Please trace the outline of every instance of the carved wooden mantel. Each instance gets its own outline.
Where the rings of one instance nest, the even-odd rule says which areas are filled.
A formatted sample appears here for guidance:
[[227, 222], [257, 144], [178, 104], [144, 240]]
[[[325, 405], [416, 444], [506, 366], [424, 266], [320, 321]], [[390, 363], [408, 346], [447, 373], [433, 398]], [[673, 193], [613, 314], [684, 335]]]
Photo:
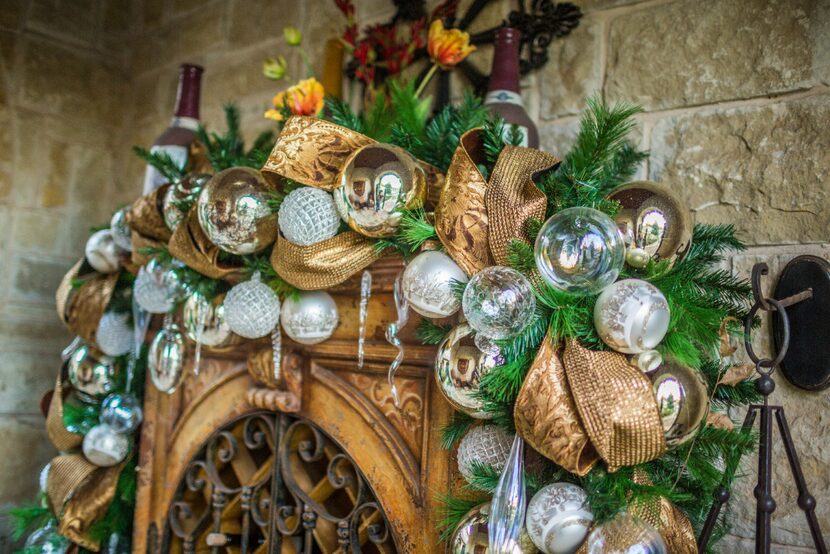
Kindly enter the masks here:
[[[267, 342], [250, 342], [229, 349], [204, 353], [200, 375], [189, 374], [180, 388], [171, 396], [160, 393], [148, 382], [139, 456], [139, 472], [133, 552], [179, 551], [179, 547], [171, 546], [168, 513], [189, 464], [213, 433], [246, 414], [264, 410], [270, 413], [287, 413], [313, 423], [346, 453], [362, 474], [386, 516], [395, 550], [402, 552], [442, 552], [445, 548], [438, 543], [436, 493], [450, 487], [450, 454], [440, 447], [440, 428], [449, 421], [452, 410], [436, 388], [433, 376], [434, 347], [420, 346], [414, 336], [418, 317], [413, 317], [401, 334], [406, 347], [406, 358], [396, 377], [401, 397], [401, 410], [394, 406], [385, 374], [397, 351], [383, 339], [386, 325], [397, 318], [391, 291], [393, 279], [402, 266], [400, 259], [382, 259], [371, 267], [374, 282], [368, 316], [364, 367], [357, 369], [359, 276], [332, 292], [339, 308], [340, 324], [333, 337], [320, 345], [303, 346], [284, 339], [281, 382], [274, 390], [257, 383], [248, 372], [246, 360], [250, 354], [269, 347]], [[208, 551], [207, 543], [195, 546], [195, 551]], [[221, 552], [239, 552], [238, 548], [229, 547]], [[282, 552], [294, 551], [283, 544]], [[251, 548], [250, 553], [268, 550]]]

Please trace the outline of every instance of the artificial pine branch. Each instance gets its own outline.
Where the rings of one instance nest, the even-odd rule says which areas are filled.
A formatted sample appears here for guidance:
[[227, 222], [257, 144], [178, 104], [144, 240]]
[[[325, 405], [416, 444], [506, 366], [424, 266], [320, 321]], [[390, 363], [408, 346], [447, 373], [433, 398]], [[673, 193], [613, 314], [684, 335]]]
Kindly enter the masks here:
[[441, 531], [439, 539], [444, 542], [448, 541], [466, 514], [474, 508], [488, 499], [482, 495], [478, 495], [473, 497], [464, 497], [456, 496], [449, 492], [445, 493], [440, 493], [437, 499], [440, 505], [438, 526]]
[[22, 505], [11, 509], [7, 512], [12, 522], [12, 530], [11, 532], [13, 540], [18, 541], [28, 534], [44, 526], [54, 518], [50, 510], [41, 503], [34, 503], [27, 505]]
[[297, 298], [300, 290], [283, 280], [276, 272], [272, 265], [268, 253], [244, 256], [243, 261], [243, 273], [251, 279], [257, 271], [260, 275], [261, 282], [267, 285], [278, 295], [280, 299], [291, 298]]
[[446, 450], [452, 449], [463, 437], [475, 423], [475, 419], [461, 412], [454, 412], [450, 421], [440, 429], [441, 437], [441, 446]]
[[162, 150], [151, 151], [138, 146], [133, 146], [133, 152], [141, 158], [147, 163], [155, 168], [166, 178], [168, 182], [175, 182], [179, 180], [183, 177], [185, 168], [176, 163], [168, 153]]
[[422, 318], [416, 330], [416, 336], [422, 344], [433, 345], [438, 345], [446, 338], [452, 328], [450, 325], [440, 325], [426, 318]]
[[363, 120], [359, 116], [355, 114], [350, 105], [341, 99], [328, 96], [325, 99], [325, 112], [329, 121], [348, 128], [354, 131], [367, 134]]

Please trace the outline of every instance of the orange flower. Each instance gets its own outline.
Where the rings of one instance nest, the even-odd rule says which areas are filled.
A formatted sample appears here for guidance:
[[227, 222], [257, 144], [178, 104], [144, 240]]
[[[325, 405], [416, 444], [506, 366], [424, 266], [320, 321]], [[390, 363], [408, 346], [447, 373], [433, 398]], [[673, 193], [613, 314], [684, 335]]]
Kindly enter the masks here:
[[313, 77], [302, 81], [275, 96], [273, 100], [274, 109], [266, 110], [265, 117], [280, 122], [283, 118], [283, 107], [287, 108], [292, 115], [317, 116], [324, 108], [324, 87]]
[[444, 69], [450, 68], [456, 65], [462, 61], [477, 48], [469, 43], [469, 34], [459, 29], [445, 29], [443, 23], [439, 18], [431, 23], [428, 35], [428, 43], [427, 47], [429, 56], [433, 61]]

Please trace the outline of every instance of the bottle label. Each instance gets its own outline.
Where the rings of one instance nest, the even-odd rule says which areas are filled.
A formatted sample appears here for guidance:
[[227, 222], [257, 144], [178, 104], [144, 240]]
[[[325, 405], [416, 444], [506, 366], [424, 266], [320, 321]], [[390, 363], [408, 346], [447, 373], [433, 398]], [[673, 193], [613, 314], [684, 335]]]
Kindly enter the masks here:
[[518, 105], [523, 106], [522, 98], [520, 94], [513, 91], [501, 89], [502, 90], [495, 90], [488, 92], [484, 100], [484, 104], [503, 103]]
[[195, 132], [198, 128], [200, 123], [198, 119], [190, 117], [182, 116], [178, 116], [172, 118], [170, 125], [172, 127], [184, 128]]
[[[166, 152], [179, 168], [183, 168], [187, 165], [188, 148], [183, 146], [175, 145], [155, 145], [150, 150], [151, 153]], [[146, 169], [143, 190], [144, 195], [148, 194], [167, 182], [167, 179], [152, 165], [148, 164]]]

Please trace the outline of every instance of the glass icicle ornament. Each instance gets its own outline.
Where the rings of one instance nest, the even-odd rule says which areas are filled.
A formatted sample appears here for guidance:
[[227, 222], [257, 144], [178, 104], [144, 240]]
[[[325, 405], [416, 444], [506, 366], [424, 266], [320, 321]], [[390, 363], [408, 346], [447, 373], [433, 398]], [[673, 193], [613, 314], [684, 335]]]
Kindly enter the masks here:
[[667, 332], [670, 320], [669, 306], [663, 294], [651, 283], [638, 279], [624, 279], [609, 286], [601, 293], [596, 302], [594, 310], [594, 324], [599, 336], [608, 346], [617, 351], [628, 354], [637, 354], [655, 349]]
[[181, 382], [184, 375], [185, 344], [184, 338], [177, 325], [172, 321], [172, 317], [168, 314], [165, 319], [163, 328], [157, 333], [150, 345], [148, 355], [148, 368], [152, 382], [158, 390], [167, 394], [172, 394]]
[[570, 483], [560, 482], [547, 485], [538, 491], [529, 502], [526, 517], [526, 529], [534, 543], [544, 554], [572, 554], [583, 543], [591, 528], [594, 517], [589, 508], [587, 494], [581, 487]]
[[296, 297], [286, 297], [282, 305], [280, 320], [283, 329], [289, 338], [299, 343], [308, 345], [320, 343], [327, 339], [332, 335], [338, 324], [338, 315], [337, 306], [332, 296], [323, 291], [300, 291]]
[[536, 304], [535, 297], [530, 283], [521, 273], [511, 268], [500, 266], [491, 266], [479, 272], [468, 282], [463, 295], [462, 304], [463, 314], [472, 328], [479, 334], [487, 338], [496, 340], [514, 338], [533, 320]]
[[278, 325], [280, 313], [280, 301], [273, 289], [261, 281], [259, 272], [255, 272], [251, 280], [237, 284], [228, 292], [224, 300], [224, 310], [225, 318], [230, 329], [236, 334], [249, 339], [256, 339], [266, 336]]
[[101, 318], [97, 327], [95, 337], [96, 344], [101, 351], [108, 356], [117, 357], [125, 354], [129, 352], [133, 346], [134, 335], [132, 326], [130, 326], [127, 314], [112, 312], [106, 312]]
[[135, 293], [133, 293], [131, 301], [133, 320], [133, 350], [132, 355], [129, 360], [128, 367], [126, 387], [126, 391], [132, 391], [132, 387], [137, 361], [140, 358], [142, 349], [145, 343], [148, 330], [151, 318], [150, 314], [138, 304]]
[[595, 528], [588, 537], [587, 544], [587, 554], [670, 554], [661, 535], [650, 525], [640, 519], [623, 512], [607, 522]]
[[182, 316], [183, 323], [187, 337], [200, 345], [211, 347], [221, 347], [230, 340], [232, 333], [227, 321], [222, 296], [210, 300], [199, 292], [192, 292], [183, 305]]
[[486, 424], [472, 427], [460, 441], [457, 455], [459, 472], [469, 483], [473, 475], [474, 465], [479, 464], [489, 466], [500, 472], [504, 467], [510, 452], [513, 436], [500, 427], [492, 424]]
[[114, 393], [106, 397], [102, 403], [100, 414], [100, 421], [110, 427], [117, 432], [126, 434], [131, 433], [136, 430], [143, 420], [143, 411], [140, 402], [132, 395], [120, 393]]
[[526, 487], [524, 475], [524, 443], [520, 436], [515, 434], [509, 455], [492, 498], [491, 503], [489, 530], [489, 551], [493, 554], [512, 554], [519, 543], [520, 534], [524, 525], [526, 506]]
[[278, 220], [279, 228], [286, 240], [294, 244], [302, 246], [309, 246], [334, 237], [337, 233], [341, 221], [331, 194], [321, 189], [312, 187], [301, 187], [290, 192], [281, 203], [278, 214]]
[[129, 441], [127, 435], [117, 432], [112, 428], [105, 424], [99, 424], [92, 428], [84, 437], [82, 447], [83, 454], [90, 462], [100, 467], [107, 467], [115, 465], [124, 460], [129, 451]]
[[109, 229], [104, 229], [96, 232], [91, 235], [88, 240], [85, 247], [85, 257], [90, 266], [97, 271], [104, 274], [117, 272], [120, 267], [120, 252]]
[[118, 247], [127, 252], [132, 251], [132, 232], [126, 222], [126, 216], [128, 209], [125, 207], [115, 212], [110, 222], [110, 232], [113, 240]]
[[403, 273], [402, 282], [403, 292], [411, 308], [422, 316], [430, 318], [440, 318], [447, 317], [457, 312], [461, 304], [452, 288], [452, 284], [455, 280], [464, 284], [468, 279], [464, 271], [445, 253], [432, 250], [428, 250], [420, 253], [407, 265]]
[[140, 269], [133, 286], [133, 294], [136, 301], [142, 309], [152, 314], [162, 314], [171, 311], [182, 294], [182, 287], [177, 274], [168, 267], [153, 259]]
[[393, 401], [396, 408], [400, 409], [401, 405], [399, 393], [396, 385], [395, 378], [397, 372], [404, 358], [405, 352], [404, 344], [400, 339], [398, 334], [402, 328], [407, 325], [409, 314], [409, 306], [403, 291], [402, 281], [403, 271], [397, 275], [394, 285], [393, 294], [396, 307], [397, 321], [390, 323], [387, 327], [385, 335], [386, 340], [397, 349], [397, 353], [390, 365], [387, 375], [387, 379]]
[[368, 270], [364, 270], [361, 280], [361, 296], [359, 308], [359, 327], [358, 350], [358, 369], [362, 369], [364, 363], [365, 345], [365, 338], [368, 313], [368, 306], [371, 295], [372, 279], [372, 273]]
[[281, 366], [282, 344], [282, 338], [279, 326], [277, 326], [271, 331], [272, 353], [272, 360], [274, 367], [274, 380], [278, 383], [281, 378]]

